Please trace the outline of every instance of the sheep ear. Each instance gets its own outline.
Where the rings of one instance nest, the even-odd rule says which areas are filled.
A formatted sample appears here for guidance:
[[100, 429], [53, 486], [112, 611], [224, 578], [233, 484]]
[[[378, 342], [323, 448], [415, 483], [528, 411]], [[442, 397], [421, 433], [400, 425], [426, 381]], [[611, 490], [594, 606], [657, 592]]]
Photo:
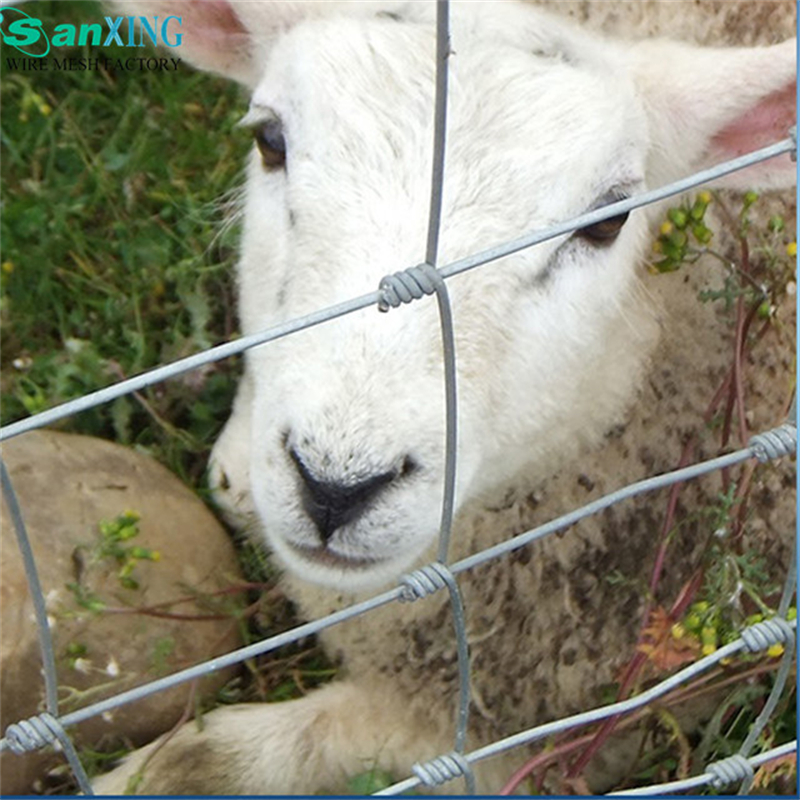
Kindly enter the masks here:
[[174, 48], [174, 55], [187, 61], [200, 69], [218, 74], [249, 86], [254, 86], [258, 76], [257, 54], [252, 37], [238, 13], [237, 4], [222, 0], [120, 0], [112, 0], [105, 4], [110, 7], [110, 11], [133, 17], [160, 18], [172, 16], [181, 19], [179, 45]]
[[108, 0], [108, 5], [123, 14], [136, 17], [173, 16], [181, 18], [182, 41], [174, 52], [200, 69], [218, 74], [236, 81], [252, 89], [258, 82], [270, 50], [279, 35], [306, 18], [339, 15], [370, 15], [382, 10], [392, 10], [403, 3], [386, 0], [382, 2], [364, 1], [355, 3], [344, 0], [335, 1], [281, 0]]
[[[755, 48], [703, 48], [666, 41], [642, 42], [634, 48], [636, 80], [644, 98], [652, 132], [651, 173], [656, 182], [666, 181], [735, 157], [785, 138], [796, 121], [796, 42], [791, 40], [778, 45]], [[718, 185], [736, 189], [789, 187], [796, 183], [796, 165], [787, 153], [721, 179]]]

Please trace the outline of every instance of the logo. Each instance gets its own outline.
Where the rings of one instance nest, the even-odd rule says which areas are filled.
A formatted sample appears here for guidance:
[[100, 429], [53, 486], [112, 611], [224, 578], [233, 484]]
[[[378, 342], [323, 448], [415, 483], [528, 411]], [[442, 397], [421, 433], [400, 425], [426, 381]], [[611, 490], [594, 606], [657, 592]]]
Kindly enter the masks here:
[[67, 23], [55, 25], [49, 34], [46, 30], [42, 20], [14, 7], [7, 6], [0, 9], [0, 37], [3, 43], [14, 48], [29, 58], [43, 58], [48, 55], [53, 47], [59, 47], [92, 44], [106, 46], [113, 45], [129, 48], [146, 46], [146, 37], [154, 45], [162, 44], [167, 47], [177, 47], [182, 43], [183, 34], [179, 30], [182, 24], [182, 17], [168, 16], [160, 20], [158, 16], [149, 17], [104, 17], [104, 23], [84, 23], [79, 26]]

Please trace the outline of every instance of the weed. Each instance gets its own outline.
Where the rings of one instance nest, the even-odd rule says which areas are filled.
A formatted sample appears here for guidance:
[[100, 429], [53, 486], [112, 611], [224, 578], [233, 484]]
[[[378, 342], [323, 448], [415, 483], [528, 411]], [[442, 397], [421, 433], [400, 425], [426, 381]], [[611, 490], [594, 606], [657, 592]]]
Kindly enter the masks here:
[[[218, 199], [239, 181], [239, 168], [250, 142], [234, 125], [246, 108], [237, 88], [184, 67], [177, 73], [82, 71], [11, 71], [2, 65], [0, 138], [2, 142], [2, 303], [0, 317], [4, 354], [0, 383], [4, 424], [235, 336], [232, 274], [236, 231], [223, 225]], [[68, 419], [61, 428], [110, 438], [150, 451], [185, 479], [196, 484], [202, 475], [207, 454], [229, 410], [236, 382], [237, 364], [229, 361]], [[42, 2], [36, 12], [46, 23], [83, 21], [102, 12], [97, 4]], [[104, 56], [102, 48], [76, 47], [63, 56]]]
[[[652, 575], [643, 596], [647, 599], [636, 652], [622, 673], [619, 683], [607, 692], [606, 702], [623, 699], [644, 687], [646, 681], [658, 679], [739, 636], [741, 628], [776, 614], [776, 589], [765, 560], [748, 538], [750, 494], [757, 468], [751, 462], [722, 473], [722, 486], [714, 503], [680, 519], [677, 514], [680, 483], [671, 488]], [[716, 438], [721, 453], [735, 442], [744, 447], [749, 438], [744, 369], [747, 357], [769, 332], [784, 333], [778, 307], [796, 291], [794, 259], [798, 248], [781, 216], [773, 216], [763, 225], [755, 223], [752, 212], [760, 198], [755, 191], [744, 194], [739, 210], [734, 214], [717, 193], [701, 192], [667, 211], [653, 248], [657, 255], [650, 269], [655, 275], [689, 269], [704, 255], [724, 265], [722, 284], [699, 293], [698, 302], [716, 304], [732, 329], [733, 350], [730, 368], [710, 402], [704, 418], [707, 438]], [[687, 776], [690, 770], [737, 751], [772, 686], [782, 645], [765, 654], [728, 660], [708, 675], [662, 699], [658, 707], [607, 720], [592, 732], [567, 735], [530, 759], [508, 782], [502, 793], [512, 792], [526, 780], [533, 790], [542, 790], [547, 770], [562, 766], [556, 787], [567, 792], [579, 785], [583, 769], [615, 729], [641, 730], [641, 749], [633, 760], [627, 784], [640, 786]], [[659, 584], [676, 532], [690, 524], [704, 546], [693, 573], [670, 606], [658, 604]], [[694, 750], [669, 709], [673, 704], [723, 697], [700, 745]], [[758, 744], [763, 749], [793, 740], [795, 729], [795, 692], [787, 690]], [[735, 242], [736, 253], [719, 252], [707, 213], [713, 202]], [[777, 787], [788, 783], [793, 767], [787, 761], [761, 776], [759, 785]], [[677, 468], [696, 461], [698, 435], [688, 439]], [[605, 577], [611, 584], [631, 581], [613, 573]]]
[[387, 772], [376, 767], [372, 768], [349, 779], [347, 785], [347, 793], [353, 795], [364, 796], [371, 795], [390, 786], [395, 782], [395, 778]]

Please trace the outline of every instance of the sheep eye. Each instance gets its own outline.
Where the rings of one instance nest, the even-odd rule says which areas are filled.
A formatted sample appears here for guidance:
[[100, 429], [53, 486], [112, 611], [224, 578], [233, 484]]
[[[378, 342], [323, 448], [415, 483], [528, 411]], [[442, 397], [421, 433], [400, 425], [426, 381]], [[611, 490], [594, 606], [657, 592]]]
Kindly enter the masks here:
[[594, 244], [609, 244], [616, 239], [629, 216], [629, 212], [625, 212], [619, 215], [606, 219], [594, 224], [581, 229], [576, 232], [580, 237]]
[[254, 130], [254, 137], [262, 158], [263, 167], [269, 170], [280, 168], [286, 165], [286, 144], [283, 132], [283, 123], [277, 118], [260, 123]]

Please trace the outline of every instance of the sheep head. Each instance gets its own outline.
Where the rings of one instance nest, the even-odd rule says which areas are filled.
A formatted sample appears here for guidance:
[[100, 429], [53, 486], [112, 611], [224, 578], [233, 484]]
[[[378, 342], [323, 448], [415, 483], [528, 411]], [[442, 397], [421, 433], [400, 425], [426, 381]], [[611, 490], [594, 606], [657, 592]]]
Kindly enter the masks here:
[[[183, 18], [186, 58], [247, 85], [252, 102], [245, 120], [255, 140], [247, 171], [239, 279], [241, 330], [250, 333], [377, 289], [382, 277], [423, 261], [430, 185], [434, 90], [434, 24], [432, 3], [235, 3], [195, 0], [175, 5]], [[598, 39], [525, 5], [454, 2], [440, 263], [448, 262], [651, 187], [785, 135], [794, 120], [795, 50], [791, 42], [769, 48], [707, 49], [660, 41], [633, 44]], [[222, 501], [254, 506], [268, 542], [288, 568], [312, 581], [348, 590], [372, 587], [399, 575], [426, 551], [437, 536], [442, 497], [445, 427], [441, 343], [435, 302], [430, 298], [385, 314], [366, 309], [248, 352], [245, 379], [232, 417], [215, 450], [211, 473]], [[632, 398], [646, 359], [653, 328], [636, 293], [637, 273], [647, 247], [648, 212], [637, 211], [523, 251], [449, 281], [456, 331], [459, 436], [456, 507], [524, 474], [544, 477], [579, 447], [598, 439]], [[786, 156], [728, 179], [728, 185], [790, 185], [795, 169]], [[169, 3], [136, 3], [135, 14], [164, 13]]]

